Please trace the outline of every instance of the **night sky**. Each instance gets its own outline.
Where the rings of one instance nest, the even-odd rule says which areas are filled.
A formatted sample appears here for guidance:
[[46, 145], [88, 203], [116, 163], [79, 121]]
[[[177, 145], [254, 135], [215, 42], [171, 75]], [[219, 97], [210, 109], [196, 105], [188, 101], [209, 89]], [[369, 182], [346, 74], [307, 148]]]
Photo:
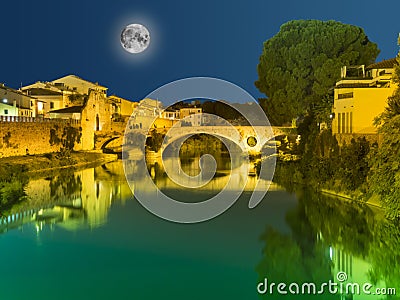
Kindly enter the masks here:
[[[39, 81], [50, 81], [65, 75], [73, 74], [108, 87], [109, 93], [137, 101], [158, 87], [174, 80], [194, 76], [207, 76], [225, 79], [241, 86], [257, 98], [262, 96], [254, 86], [257, 77], [257, 66], [263, 42], [276, 34], [283, 23], [295, 19], [306, 19], [335, 20], [362, 27], [371, 41], [376, 42], [381, 50], [378, 60], [395, 57], [398, 51], [397, 36], [400, 31], [400, 4], [399, 0], [377, 1], [368, 0], [310, 1], [222, 1], [212, 0], [190, 1], [136, 0], [124, 1], [17, 1], [1, 3], [1, 55], [0, 81], [13, 88]], [[151, 42], [149, 48], [141, 54], [129, 54], [120, 45], [120, 32], [129, 23], [142, 23], [150, 30]]]

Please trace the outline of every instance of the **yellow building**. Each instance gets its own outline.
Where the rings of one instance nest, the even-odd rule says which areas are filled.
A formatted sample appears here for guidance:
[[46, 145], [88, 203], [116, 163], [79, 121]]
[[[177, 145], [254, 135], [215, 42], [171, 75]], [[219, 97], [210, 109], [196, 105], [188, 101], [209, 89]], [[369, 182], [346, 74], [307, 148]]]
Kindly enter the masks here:
[[394, 68], [397, 62], [395, 58], [376, 63], [369, 66], [343, 67], [341, 80], [337, 82], [334, 91], [334, 100], [332, 130], [334, 134], [375, 134], [377, 131], [373, 124], [375, 118], [383, 112], [387, 103], [387, 99], [393, 94], [397, 86], [393, 81]]
[[137, 102], [133, 102], [129, 100], [119, 97], [115, 95], [112, 95], [108, 97], [108, 99], [111, 103], [112, 107], [113, 117], [117, 118], [118, 117], [124, 119], [127, 117], [129, 118], [138, 105], [139, 103]]
[[73, 106], [81, 106], [85, 103], [85, 98], [91, 91], [95, 91], [105, 97], [107, 93], [107, 88], [96, 83], [91, 82], [74, 75], [68, 75], [61, 78], [48, 82], [38, 82], [22, 87], [21, 90], [25, 93], [38, 99], [45, 103], [44, 108], [45, 115], [50, 111], [57, 110]]
[[179, 112], [180, 119], [188, 118], [189, 124], [190, 122], [192, 126], [200, 126], [202, 123], [202, 110], [201, 108], [191, 107], [189, 108], [181, 108]]
[[81, 78], [75, 75], [68, 75], [55, 80], [51, 82], [54, 86], [71, 90], [80, 94], [87, 95], [89, 94], [91, 90], [94, 90], [102, 93], [106, 95], [108, 88], [100, 85], [97, 82], [95, 83], [89, 81]]
[[164, 129], [170, 128], [186, 117], [185, 122], [187, 126], [200, 126], [202, 123], [202, 109], [194, 107], [177, 109], [169, 107], [165, 108], [159, 100], [146, 98], [141, 100], [135, 108], [133, 116], [129, 121], [129, 127], [131, 128], [144, 129], [151, 124], [151, 128]]

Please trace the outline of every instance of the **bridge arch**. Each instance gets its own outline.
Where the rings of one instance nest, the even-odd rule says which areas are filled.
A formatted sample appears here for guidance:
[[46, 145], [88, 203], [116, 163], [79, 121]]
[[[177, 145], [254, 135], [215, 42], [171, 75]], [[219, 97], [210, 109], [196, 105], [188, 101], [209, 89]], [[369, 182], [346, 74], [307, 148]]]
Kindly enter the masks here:
[[[210, 132], [195, 132], [197, 133], [189, 132], [185, 132], [187, 133], [183, 133], [180, 135], [175, 135], [171, 138], [167, 139], [167, 141], [162, 145], [161, 149], [161, 153], [163, 153], [170, 145], [179, 140], [185, 138], [185, 140], [191, 136], [199, 134], [210, 134]], [[243, 152], [247, 151], [247, 150], [242, 141], [235, 140], [231, 138], [232, 137], [214, 132], [212, 134], [213, 136], [228, 140], [235, 143], [235, 145], [239, 147]]]
[[115, 136], [113, 137], [112, 137], [102, 142], [101, 146], [99, 148], [103, 150], [107, 147], [107, 145], [111, 143], [113, 141], [119, 138], [121, 138], [121, 136]]
[[[287, 128], [278, 128], [270, 126], [238, 126], [234, 127], [228, 126], [194, 126], [192, 127], [177, 127], [173, 128], [173, 133], [163, 145], [161, 150], [162, 152], [171, 144], [175, 141], [186, 136], [204, 133], [227, 139], [238, 145], [244, 152], [255, 153], [259, 153], [264, 146], [272, 139], [276, 136], [288, 133], [285, 132]], [[253, 139], [250, 144], [249, 139]]]

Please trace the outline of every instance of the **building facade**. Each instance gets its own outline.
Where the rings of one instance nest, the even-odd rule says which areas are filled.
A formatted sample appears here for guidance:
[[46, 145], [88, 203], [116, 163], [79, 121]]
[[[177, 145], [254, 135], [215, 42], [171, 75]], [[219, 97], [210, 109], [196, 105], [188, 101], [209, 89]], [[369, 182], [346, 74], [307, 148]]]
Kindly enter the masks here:
[[25, 117], [43, 117], [44, 113], [44, 108], [45, 102], [38, 99], [34, 97], [27, 95], [20, 91], [7, 87], [3, 84], [0, 84], [0, 116]]
[[337, 82], [334, 91], [334, 100], [332, 130], [334, 134], [374, 134], [378, 132], [374, 124], [374, 119], [383, 112], [386, 106], [388, 97], [392, 96], [398, 85], [393, 81], [394, 69], [397, 64], [396, 58], [393, 58], [367, 66], [343, 67], [341, 72], [342, 76], [341, 80]]
[[124, 120], [130, 117], [138, 105], [140, 103], [136, 102], [133, 102], [129, 100], [119, 97], [115, 95], [112, 95], [108, 97], [109, 102], [110, 102], [113, 119], [119, 119]]
[[188, 123], [192, 126], [201, 126], [202, 124], [202, 109], [200, 108], [195, 107], [192, 107], [188, 108], [181, 108], [179, 111], [180, 120], [181, 119], [187, 119], [184, 121]]
[[49, 117], [49, 111], [58, 110], [73, 106], [82, 106], [87, 100], [89, 94], [92, 90], [101, 94], [106, 98], [107, 88], [96, 83], [91, 82], [74, 75], [68, 75], [49, 82], [41, 82], [39, 81], [33, 84], [21, 88], [22, 92], [27, 94], [40, 100], [44, 103], [44, 113], [46, 117]]

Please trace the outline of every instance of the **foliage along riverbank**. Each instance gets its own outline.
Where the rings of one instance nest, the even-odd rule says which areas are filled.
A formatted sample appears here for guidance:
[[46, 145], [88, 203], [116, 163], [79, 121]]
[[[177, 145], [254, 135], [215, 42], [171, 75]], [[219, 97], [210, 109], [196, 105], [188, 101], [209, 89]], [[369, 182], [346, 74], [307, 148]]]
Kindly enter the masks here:
[[[325, 123], [329, 126], [332, 121], [332, 108], [334, 104], [334, 94], [331, 90], [342, 77], [341, 66], [367, 66], [375, 62], [379, 52], [378, 46], [370, 40], [362, 28], [333, 21], [305, 20], [293, 20], [282, 25], [279, 32], [264, 43], [257, 70], [259, 75], [255, 85], [266, 97], [258, 99], [273, 125], [282, 125], [296, 118], [299, 124], [298, 133], [301, 137], [301, 142], [296, 151], [301, 158], [299, 162], [286, 164], [283, 169], [277, 168], [277, 177], [280, 171], [294, 182], [304, 183], [319, 190], [331, 190], [347, 195], [356, 200], [378, 203], [385, 209], [387, 217], [400, 220], [400, 87], [388, 100], [386, 109], [376, 122], [380, 136], [380, 145], [374, 144], [362, 139], [355, 139], [346, 145], [339, 147], [335, 138], [329, 130], [320, 132], [318, 124]], [[393, 80], [395, 84], [400, 85], [400, 57], [398, 56]]]
[[[352, 259], [352, 268], [355, 272], [360, 266], [360, 261], [369, 265], [366, 275], [369, 282], [375, 286], [380, 283], [387, 287], [400, 288], [400, 276], [398, 270], [400, 266], [400, 229], [398, 220], [394, 221], [386, 219], [382, 212], [358, 203], [350, 203], [337, 201], [332, 197], [311, 191], [308, 187], [297, 185], [288, 185], [289, 191], [295, 194], [298, 200], [298, 204], [286, 213], [286, 222], [289, 230], [282, 232], [269, 225], [260, 238], [264, 245], [261, 259], [256, 268], [260, 282], [265, 278], [274, 282], [297, 283], [313, 282], [317, 284], [334, 280], [336, 274], [332, 272], [335, 265], [339, 264], [340, 258], [347, 257]], [[324, 295], [312, 297], [306, 295], [295, 299], [338, 299]], [[388, 299], [399, 299], [398, 295], [388, 297]], [[357, 280], [357, 275], [353, 279]]]
[[[304, 138], [299, 149], [302, 153], [302, 158], [295, 174], [295, 180], [305, 180], [313, 186], [318, 185], [319, 189], [326, 188], [340, 191], [351, 196], [357, 200], [379, 203], [385, 210], [387, 217], [391, 219], [400, 219], [400, 88], [397, 88], [394, 94], [388, 98], [387, 105], [383, 113], [374, 120], [382, 140], [380, 144], [368, 142], [365, 138], [353, 139], [350, 144], [339, 147], [336, 139], [329, 130], [320, 132], [311, 117], [298, 128], [300, 133]], [[395, 70], [395, 82], [400, 85], [400, 68], [398, 65]]]
[[295, 152], [298, 156], [300, 151], [301, 159], [296, 161], [278, 161], [275, 173], [275, 180], [286, 185], [295, 183], [310, 186], [319, 191], [326, 190], [357, 200], [365, 201], [368, 191], [367, 178], [369, 171], [369, 159], [370, 153], [378, 146], [375, 144], [371, 145], [365, 138], [353, 139], [350, 144], [339, 147], [336, 139], [332, 134], [330, 130], [326, 130], [311, 135], [308, 141], [303, 142], [295, 149], [289, 150], [290, 153]]
[[365, 137], [352, 139], [350, 143], [339, 146], [337, 139], [329, 129], [321, 131], [311, 122], [305, 121], [298, 129], [302, 137], [301, 143], [290, 149], [280, 149], [287, 153], [299, 155], [302, 159], [295, 161], [278, 161], [275, 172], [274, 180], [289, 190], [294, 184], [302, 184], [321, 192], [328, 192], [341, 197], [382, 207], [385, 211], [387, 217], [391, 219], [398, 219], [400, 215], [400, 209], [398, 193], [398, 170], [400, 162], [398, 154], [400, 145], [400, 126], [393, 126], [393, 122], [398, 125], [400, 116], [395, 116], [378, 130], [383, 136], [383, 141], [381, 145], [367, 141]]
[[52, 153], [41, 155], [27, 156], [9, 157], [0, 159], [0, 217], [14, 205], [25, 200], [26, 195], [25, 188], [30, 178], [36, 177], [51, 176], [56, 171], [62, 169], [73, 169], [112, 161], [117, 159], [117, 155], [91, 152], [71, 152], [69, 156], [60, 156], [56, 153]]

